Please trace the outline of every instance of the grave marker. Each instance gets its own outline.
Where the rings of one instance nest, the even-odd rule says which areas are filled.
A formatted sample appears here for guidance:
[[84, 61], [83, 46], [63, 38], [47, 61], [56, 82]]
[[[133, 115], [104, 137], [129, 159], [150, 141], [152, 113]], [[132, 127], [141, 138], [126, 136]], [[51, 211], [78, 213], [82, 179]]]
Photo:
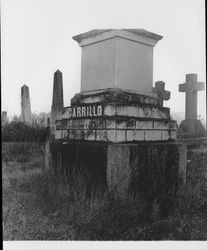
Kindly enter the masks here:
[[198, 82], [197, 79], [197, 74], [186, 74], [186, 82], [187, 83], [179, 84], [179, 92], [184, 92], [186, 93], [185, 110], [185, 120], [181, 122], [180, 126], [179, 128], [184, 132], [187, 137], [200, 137], [205, 135], [205, 131], [201, 123], [197, 118], [197, 92], [203, 90], [204, 90], [204, 83], [202, 82]]
[[30, 124], [32, 123], [32, 119], [31, 108], [30, 102], [29, 87], [27, 85], [23, 85], [21, 88], [21, 118], [22, 122], [28, 123]]
[[58, 118], [58, 117], [62, 115], [63, 105], [63, 87], [62, 72], [59, 70], [58, 70], [54, 73], [53, 90], [53, 94], [51, 112], [51, 118], [50, 122], [51, 130], [51, 134], [54, 135], [55, 131], [55, 123]]
[[1, 118], [2, 124], [4, 125], [8, 120], [7, 115], [7, 111], [2, 111]]
[[198, 82], [197, 79], [197, 74], [186, 74], [186, 83], [180, 84], [179, 85], [179, 92], [184, 92], [186, 93], [186, 97], [185, 114], [185, 119], [197, 119], [197, 91], [205, 90], [204, 89], [204, 83], [202, 82]]

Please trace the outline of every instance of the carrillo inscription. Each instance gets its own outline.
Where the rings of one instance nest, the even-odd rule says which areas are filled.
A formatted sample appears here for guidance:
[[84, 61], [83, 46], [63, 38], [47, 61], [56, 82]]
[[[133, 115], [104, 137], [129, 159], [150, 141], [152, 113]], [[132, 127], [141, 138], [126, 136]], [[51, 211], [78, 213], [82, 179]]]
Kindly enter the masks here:
[[76, 118], [93, 117], [102, 116], [103, 112], [103, 108], [102, 105], [86, 105], [88, 106], [74, 107], [69, 107], [66, 111], [65, 115], [69, 118]]

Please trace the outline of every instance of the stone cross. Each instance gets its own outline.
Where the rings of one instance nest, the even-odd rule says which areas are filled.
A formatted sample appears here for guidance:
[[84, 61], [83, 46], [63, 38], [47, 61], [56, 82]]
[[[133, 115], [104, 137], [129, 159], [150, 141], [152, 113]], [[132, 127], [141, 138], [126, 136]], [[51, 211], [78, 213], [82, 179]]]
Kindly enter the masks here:
[[202, 82], [198, 82], [197, 79], [197, 74], [186, 74], [186, 82], [187, 83], [179, 84], [179, 92], [186, 92], [186, 98], [185, 115], [185, 119], [192, 119], [197, 120], [197, 91], [205, 90], [204, 89], [204, 83]]
[[155, 81], [155, 87], [153, 87], [153, 93], [157, 94], [158, 98], [159, 98], [161, 103], [159, 104], [163, 105], [163, 100], [169, 100], [170, 98], [170, 91], [168, 91], [164, 89], [165, 87], [165, 82], [161, 81], [157, 81], [156, 83]]
[[30, 123], [32, 122], [32, 118], [30, 102], [29, 87], [27, 85], [23, 85], [21, 88], [21, 119], [23, 122]]

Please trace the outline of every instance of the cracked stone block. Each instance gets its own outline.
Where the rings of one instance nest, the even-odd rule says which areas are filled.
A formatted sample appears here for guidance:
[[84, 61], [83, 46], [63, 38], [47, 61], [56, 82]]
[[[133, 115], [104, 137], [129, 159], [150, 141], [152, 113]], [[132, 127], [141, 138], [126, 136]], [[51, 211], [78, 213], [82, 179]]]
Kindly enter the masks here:
[[146, 130], [145, 133], [145, 141], [157, 141], [162, 139], [161, 136], [161, 131], [155, 130]]
[[116, 130], [116, 136], [115, 141], [118, 142], [125, 142], [126, 140], [126, 131], [124, 130]]
[[126, 133], [126, 141], [144, 141], [144, 131], [138, 130], [127, 130]]
[[152, 129], [153, 127], [153, 122], [151, 121], [136, 121], [136, 129]]
[[114, 130], [97, 130], [96, 133], [96, 140], [99, 141], [110, 141], [115, 142], [116, 135], [116, 131]]

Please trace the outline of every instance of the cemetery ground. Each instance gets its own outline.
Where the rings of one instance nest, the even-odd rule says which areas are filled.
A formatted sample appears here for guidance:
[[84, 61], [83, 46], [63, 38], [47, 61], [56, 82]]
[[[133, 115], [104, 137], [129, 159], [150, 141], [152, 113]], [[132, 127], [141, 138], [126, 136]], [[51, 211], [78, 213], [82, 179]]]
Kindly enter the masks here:
[[44, 144], [38, 143], [2, 143], [2, 158], [3, 208], [3, 236], [4, 240], [207, 240], [207, 149], [201, 149], [188, 151], [187, 180], [185, 193], [181, 193], [177, 199], [175, 209], [171, 211], [168, 217], [160, 217], [155, 203], [151, 214], [147, 212], [147, 204], [130, 200], [115, 200], [107, 194], [97, 197], [92, 195], [90, 199], [86, 197], [84, 191], [79, 183], [71, 189], [68, 185], [63, 185], [62, 180], [50, 175], [44, 171]]

